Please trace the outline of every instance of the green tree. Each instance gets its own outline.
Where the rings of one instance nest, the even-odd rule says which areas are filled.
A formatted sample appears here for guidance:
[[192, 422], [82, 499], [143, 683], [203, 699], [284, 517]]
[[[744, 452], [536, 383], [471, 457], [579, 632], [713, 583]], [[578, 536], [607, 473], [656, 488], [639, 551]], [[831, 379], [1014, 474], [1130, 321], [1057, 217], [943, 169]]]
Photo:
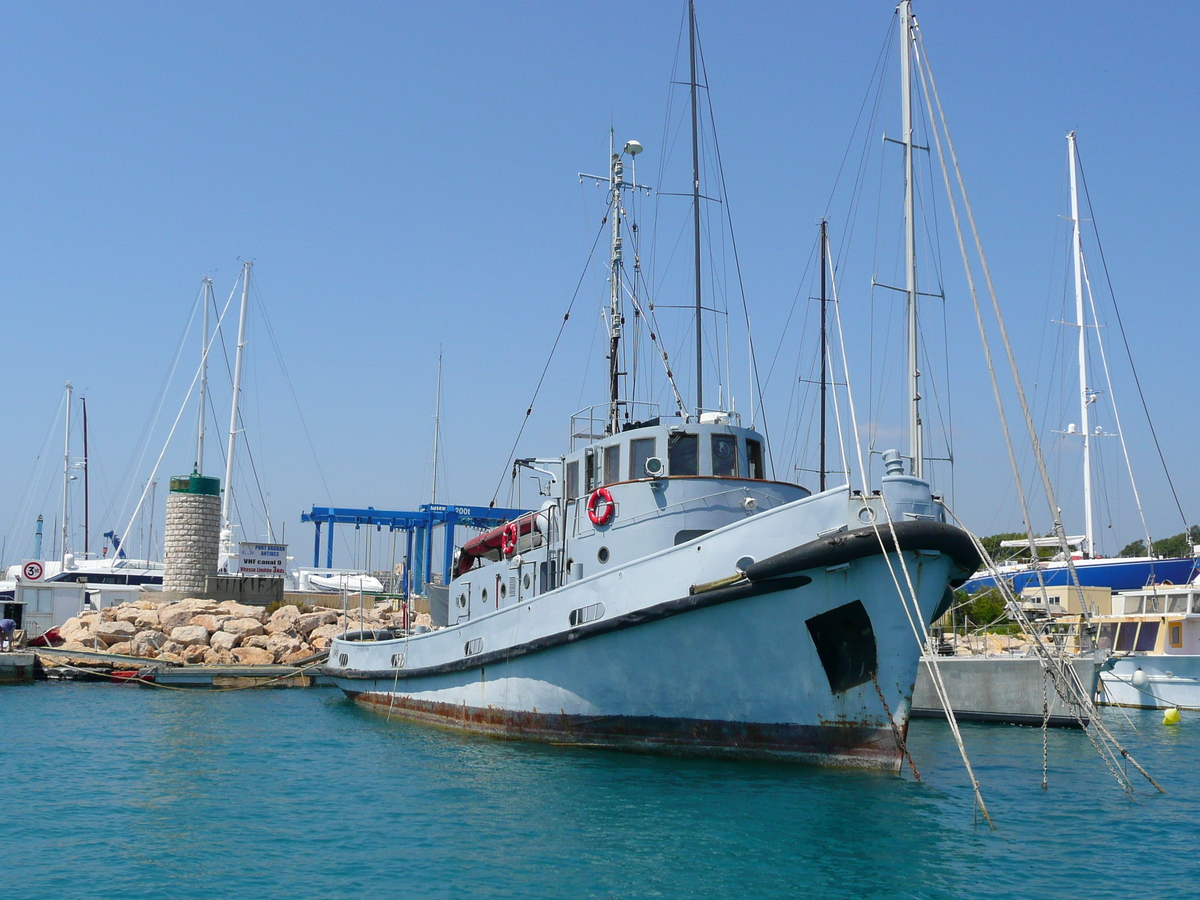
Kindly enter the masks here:
[[[1200, 526], [1192, 525], [1187, 531], [1152, 542], [1154, 556], [1170, 558], [1187, 557], [1192, 556], [1192, 545], [1200, 542]], [[1128, 544], [1119, 552], [1118, 556], [1123, 557], [1147, 556], [1145, 541], [1139, 539]]]

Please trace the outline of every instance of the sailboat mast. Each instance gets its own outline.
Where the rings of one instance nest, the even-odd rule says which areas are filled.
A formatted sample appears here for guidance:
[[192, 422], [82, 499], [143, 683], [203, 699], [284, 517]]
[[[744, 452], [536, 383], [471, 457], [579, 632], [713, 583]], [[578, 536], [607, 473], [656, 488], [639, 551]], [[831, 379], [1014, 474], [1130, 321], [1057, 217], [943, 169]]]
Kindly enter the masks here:
[[440, 429], [440, 413], [442, 386], [442, 371], [443, 357], [441, 348], [439, 347], [437, 386], [435, 405], [435, 414], [433, 450], [433, 468], [431, 502], [437, 503], [437, 487]]
[[201, 372], [199, 390], [198, 430], [195, 468], [198, 473], [202, 473], [204, 465], [204, 444], [206, 424], [207, 382], [207, 355], [209, 336], [209, 317], [210, 301], [212, 297], [212, 280], [207, 276], [203, 279], [204, 307], [202, 341]]
[[1090, 437], [1089, 406], [1093, 396], [1087, 385], [1086, 326], [1085, 322], [1082, 277], [1082, 251], [1081, 228], [1078, 205], [1076, 136], [1073, 130], [1067, 135], [1069, 160], [1071, 203], [1071, 213], [1073, 225], [1073, 238], [1072, 242], [1076, 315], [1078, 330], [1078, 357], [1081, 421], [1080, 425], [1083, 443], [1083, 494], [1085, 518], [1085, 555], [1094, 556], [1094, 530], [1092, 492], [1092, 475], [1090, 461]]
[[88, 421], [86, 397], [81, 397], [82, 410], [83, 452], [84, 508], [84, 559], [89, 559], [90, 505], [89, 461], [88, 438]]
[[918, 339], [918, 321], [915, 238], [912, 89], [911, 65], [913, 20], [910, 0], [902, 0], [899, 7], [901, 15], [901, 33], [900, 76], [902, 96], [902, 132], [904, 152], [905, 197], [904, 202], [905, 254], [906, 267], [905, 278], [907, 333], [907, 356], [909, 407], [909, 448], [913, 476], [923, 478], [923, 439], [920, 406]]
[[703, 361], [702, 338], [701, 247], [700, 182], [698, 140], [698, 94], [694, 0], [689, 0], [689, 43], [691, 122], [693, 178], [694, 283], [695, 301], [696, 371], [696, 403], [698, 420], [703, 408]]
[[609, 433], [616, 434], [620, 432], [619, 346], [622, 335], [623, 316], [621, 306], [621, 277], [622, 255], [621, 218], [621, 191], [623, 179], [623, 165], [620, 154], [615, 151], [613, 131], [610, 127], [609, 217], [611, 233], [610, 272], [610, 305], [609, 392], [610, 398]]
[[826, 284], [827, 254], [827, 223], [823, 218], [820, 223], [820, 254], [821, 264], [820, 287], [820, 351], [821, 357], [820, 372], [820, 427], [819, 450], [819, 490], [823, 492], [827, 485], [826, 454], [827, 381], [827, 314], [826, 303], [827, 299]]
[[63, 477], [60, 561], [65, 567], [68, 550], [68, 517], [69, 509], [68, 496], [70, 473], [70, 456], [69, 443], [71, 424], [72, 384], [68, 381], [65, 386], [66, 398], [65, 410], [64, 463]]
[[231, 521], [233, 493], [232, 487], [240, 391], [245, 341], [245, 330], [248, 302], [248, 291], [250, 274], [253, 263], [246, 261], [243, 270], [243, 288], [239, 316], [239, 323], [233, 380], [232, 401], [227, 453], [222, 516], [222, 536], [226, 545], [222, 548], [227, 561], [232, 552], [232, 526]]

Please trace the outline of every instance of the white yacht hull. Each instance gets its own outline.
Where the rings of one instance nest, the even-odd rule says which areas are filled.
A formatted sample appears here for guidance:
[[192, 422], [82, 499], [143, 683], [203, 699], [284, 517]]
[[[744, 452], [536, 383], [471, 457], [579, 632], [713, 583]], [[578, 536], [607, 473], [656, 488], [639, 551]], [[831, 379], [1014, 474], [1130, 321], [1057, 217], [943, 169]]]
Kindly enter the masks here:
[[[1192, 655], [1146, 655], [1117, 657], [1110, 668], [1100, 674], [1100, 704], [1107, 705], [1154, 709], [1177, 708], [1200, 709], [1200, 656]], [[1139, 669], [1145, 674], [1145, 684], [1136, 674]]]
[[[897, 553], [885, 551], [872, 527], [794, 544], [825, 496], [790, 503], [684, 543], [435, 632], [387, 640], [378, 635], [347, 636], [334, 642], [326, 672], [357, 703], [394, 716], [501, 736], [663, 752], [791, 758], [824, 764], [898, 770], [920, 650], [887, 563], [904, 584]], [[919, 601], [922, 631], [942, 605], [948, 587], [973, 571], [974, 551], [965, 533], [939, 522], [907, 522], [897, 525], [904, 559]], [[755, 548], [769, 553], [737, 580], [734, 564]]]

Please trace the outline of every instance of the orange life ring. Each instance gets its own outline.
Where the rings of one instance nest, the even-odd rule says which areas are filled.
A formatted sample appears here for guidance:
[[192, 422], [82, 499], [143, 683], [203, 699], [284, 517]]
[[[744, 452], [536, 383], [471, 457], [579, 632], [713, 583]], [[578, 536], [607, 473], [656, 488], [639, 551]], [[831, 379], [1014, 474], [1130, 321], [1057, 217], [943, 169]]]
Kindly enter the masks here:
[[518, 524], [514, 521], [505, 524], [502, 531], [501, 549], [504, 556], [509, 556], [515, 553], [517, 543], [519, 536]]
[[[593, 525], [598, 526], [605, 525], [612, 519], [615, 512], [615, 505], [611, 494], [607, 488], [601, 487], [596, 490], [590, 495], [587, 507], [588, 516]], [[605, 504], [602, 509], [598, 509], [601, 501]]]

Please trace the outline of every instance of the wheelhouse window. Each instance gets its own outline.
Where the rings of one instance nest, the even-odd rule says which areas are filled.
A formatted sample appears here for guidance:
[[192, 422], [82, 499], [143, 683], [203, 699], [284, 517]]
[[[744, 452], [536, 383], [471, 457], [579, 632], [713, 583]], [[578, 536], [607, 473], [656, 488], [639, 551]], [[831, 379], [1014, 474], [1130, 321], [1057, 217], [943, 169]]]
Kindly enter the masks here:
[[566, 465], [566, 499], [571, 500], [579, 497], [579, 465], [578, 461], [574, 461]]
[[713, 433], [711, 439], [712, 474], [717, 477], [737, 477], [738, 473], [737, 440], [735, 436], [727, 434]]
[[1147, 621], [1142, 623], [1141, 628], [1138, 634], [1135, 647], [1135, 651], [1146, 652], [1152, 652], [1155, 648], [1159, 630], [1160, 623], [1156, 621]]
[[668, 454], [669, 476], [699, 475], [699, 446], [698, 434], [670, 434], [668, 441]]
[[747, 474], [750, 479], [761, 480], [765, 478], [763, 467], [762, 446], [760, 441], [747, 438], [746, 445], [747, 466], [748, 470]]
[[645, 469], [646, 461], [656, 455], [656, 437], [635, 439], [630, 442], [629, 471], [629, 479], [633, 480], [648, 477]]
[[590, 493], [597, 487], [597, 482], [596, 461], [594, 452], [590, 449], [585, 452], [584, 462], [585, 468], [585, 479], [584, 490]]
[[603, 483], [610, 484], [621, 480], [620, 473], [620, 444], [609, 446], [604, 448], [603, 453], [603, 470], [604, 478]]

